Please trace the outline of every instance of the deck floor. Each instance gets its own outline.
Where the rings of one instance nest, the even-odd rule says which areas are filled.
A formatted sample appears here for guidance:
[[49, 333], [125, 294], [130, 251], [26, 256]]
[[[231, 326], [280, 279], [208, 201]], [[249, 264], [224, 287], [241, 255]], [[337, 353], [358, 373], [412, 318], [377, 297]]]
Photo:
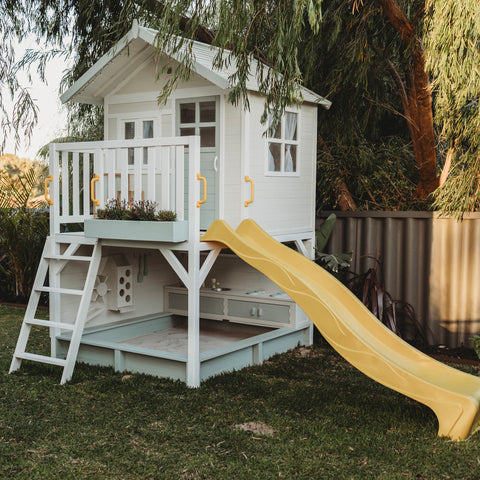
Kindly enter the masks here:
[[[206, 320], [202, 320], [200, 327], [200, 352], [204, 352], [210, 350], [271, 331], [271, 328], [253, 326], [247, 325]], [[187, 355], [188, 351], [187, 345], [188, 335], [187, 321], [179, 322], [176, 326], [123, 340], [121, 343], [137, 347]]]

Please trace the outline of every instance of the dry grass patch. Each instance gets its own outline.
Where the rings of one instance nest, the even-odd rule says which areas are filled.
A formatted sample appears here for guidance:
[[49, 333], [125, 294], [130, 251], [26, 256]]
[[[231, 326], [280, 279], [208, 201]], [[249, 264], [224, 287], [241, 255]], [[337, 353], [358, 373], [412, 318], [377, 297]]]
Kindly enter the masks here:
[[234, 425], [234, 429], [239, 430], [245, 431], [247, 434], [256, 435], [268, 436], [272, 437], [277, 431], [271, 427], [261, 422], [250, 421], [252, 422], [248, 422]]

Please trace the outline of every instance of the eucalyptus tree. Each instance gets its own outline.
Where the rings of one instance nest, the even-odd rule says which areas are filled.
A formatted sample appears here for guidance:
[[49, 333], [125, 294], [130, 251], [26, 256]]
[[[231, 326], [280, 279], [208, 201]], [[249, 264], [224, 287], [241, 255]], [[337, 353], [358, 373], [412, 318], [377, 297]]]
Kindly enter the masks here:
[[[216, 67], [228, 66], [232, 68], [230, 99], [233, 103], [244, 102], [248, 107], [247, 78], [254, 72], [260, 77], [260, 89], [266, 96], [264, 119], [271, 115], [277, 120], [284, 108], [301, 100], [300, 85], [304, 84], [335, 101], [326, 123], [327, 133], [345, 142], [338, 151], [355, 151], [360, 163], [375, 164], [373, 156], [387, 136], [398, 138], [382, 152], [397, 150], [406, 164], [405, 139], [410, 141], [418, 172], [415, 194], [424, 198], [438, 187], [441, 164], [445, 156], [436, 143], [433, 116], [433, 100], [438, 98], [437, 123], [453, 163], [452, 171], [438, 200], [439, 204], [454, 203], [445, 196], [449, 184], [451, 195], [455, 195], [455, 181], [465, 177], [457, 174], [471, 165], [472, 156], [462, 154], [476, 149], [471, 133], [476, 127], [470, 122], [477, 97], [473, 84], [468, 86], [468, 102], [460, 103], [453, 110], [443, 100], [450, 82], [460, 80], [453, 71], [447, 76], [441, 62], [432, 60], [441, 51], [446, 59], [451, 50], [458, 55], [458, 68], [468, 68], [463, 59], [471, 57], [471, 64], [475, 65], [475, 57], [470, 50], [478, 51], [478, 8], [473, 0], [427, 0], [427, 9], [424, 0], [181, 0], [27, 0], [19, 3], [9, 0], [1, 3], [2, 29], [3, 36], [19, 34], [18, 18], [27, 19], [28, 29], [46, 42], [47, 54], [31, 53], [24, 63], [36, 60], [40, 70], [50, 56], [65, 50], [75, 57], [74, 67], [65, 80], [67, 84], [75, 80], [128, 31], [134, 18], [159, 31], [158, 44], [184, 57], [184, 61], [174, 65], [172, 80], [159, 92], [159, 100], [164, 99], [179, 80], [189, 77], [191, 63], [191, 39], [199, 39], [220, 47], [215, 62]], [[468, 129], [461, 135], [449, 133], [461, 126], [454, 118], [468, 120]], [[8, 52], [0, 50], [2, 65], [9, 65]], [[454, 46], [463, 38], [468, 39], [463, 47]], [[443, 178], [448, 177], [449, 165], [446, 161]], [[429, 73], [434, 78], [435, 98]], [[76, 114], [82, 116], [84, 107], [80, 107]], [[455, 96], [455, 88], [448, 95]], [[472, 208], [466, 204], [458, 208]], [[344, 186], [348, 195], [349, 184]]]
[[427, 6], [425, 43], [428, 54], [427, 67], [435, 79], [435, 119], [439, 132], [440, 144], [446, 153], [446, 166], [440, 189], [436, 193], [436, 207], [445, 212], [461, 216], [462, 212], [480, 210], [480, 22], [480, 3], [476, 0], [427, 0]]

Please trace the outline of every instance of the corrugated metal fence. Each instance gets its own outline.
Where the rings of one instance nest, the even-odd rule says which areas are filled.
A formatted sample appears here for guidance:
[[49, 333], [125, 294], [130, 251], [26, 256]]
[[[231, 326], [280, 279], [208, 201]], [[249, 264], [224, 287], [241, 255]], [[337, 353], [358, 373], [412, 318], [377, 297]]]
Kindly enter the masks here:
[[[406, 301], [414, 307], [418, 320], [427, 332], [429, 343], [451, 346], [470, 345], [469, 338], [472, 334], [480, 332], [480, 213], [466, 215], [461, 222], [429, 212], [334, 212], [337, 216], [337, 221], [326, 251], [330, 253], [353, 252], [352, 271], [362, 274], [374, 264], [373, 256], [381, 261], [385, 289], [396, 299]], [[318, 224], [331, 213], [325, 212], [319, 216]]]

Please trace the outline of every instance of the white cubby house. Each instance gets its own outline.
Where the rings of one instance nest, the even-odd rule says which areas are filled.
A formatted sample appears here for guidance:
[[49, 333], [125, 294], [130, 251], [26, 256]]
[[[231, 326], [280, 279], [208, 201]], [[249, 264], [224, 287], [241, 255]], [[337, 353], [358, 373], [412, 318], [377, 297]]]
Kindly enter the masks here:
[[[130, 32], [62, 95], [62, 101], [104, 105], [104, 141], [56, 144], [50, 145], [50, 173], [47, 196], [50, 200], [51, 227], [10, 370], [17, 370], [24, 359], [63, 366], [62, 383], [70, 379], [76, 361], [179, 379], [194, 387], [211, 375], [257, 363], [274, 354], [312, 341], [312, 324], [300, 308], [269, 279], [216, 242], [201, 242], [202, 235], [215, 219], [224, 219], [234, 230], [246, 217], [254, 220], [279, 242], [293, 242], [304, 255], [312, 257], [315, 223], [317, 107], [329, 108], [330, 102], [306, 89], [301, 89], [302, 104], [287, 109], [276, 132], [268, 136], [260, 120], [265, 100], [253, 75], [248, 83], [249, 109], [228, 103], [230, 71], [211, 68], [216, 48], [197, 42], [193, 42], [193, 72], [188, 82], [180, 83], [163, 105], [157, 102], [158, 94], [170, 74], [161, 70], [168, 57], [154, 48], [157, 32], [134, 23]], [[109, 199], [156, 201], [158, 208], [177, 212], [177, 222], [102, 221], [94, 218], [96, 208], [102, 208]], [[30, 328], [50, 327], [51, 358], [27, 352]], [[46, 321], [34, 318], [41, 292], [50, 295], [50, 319]], [[72, 232], [71, 224], [84, 224], [84, 231]]]

